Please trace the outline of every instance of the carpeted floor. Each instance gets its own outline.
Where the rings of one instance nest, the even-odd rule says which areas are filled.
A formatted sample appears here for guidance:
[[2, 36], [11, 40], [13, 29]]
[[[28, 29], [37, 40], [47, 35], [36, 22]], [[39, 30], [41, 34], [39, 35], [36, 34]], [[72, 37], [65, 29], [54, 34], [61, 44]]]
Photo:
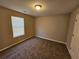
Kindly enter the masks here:
[[39, 38], [33, 38], [31, 39], [26, 41], [16, 46], [1, 53], [0, 54], [0, 59], [71, 59], [69, 54], [65, 45], [58, 43], [43, 39]]

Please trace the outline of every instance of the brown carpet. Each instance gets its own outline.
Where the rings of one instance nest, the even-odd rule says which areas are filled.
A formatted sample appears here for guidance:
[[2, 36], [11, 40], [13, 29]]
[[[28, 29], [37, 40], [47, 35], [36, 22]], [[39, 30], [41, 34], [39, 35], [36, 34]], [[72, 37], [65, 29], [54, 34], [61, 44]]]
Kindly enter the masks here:
[[26, 41], [16, 46], [1, 53], [0, 54], [0, 59], [71, 59], [69, 54], [65, 45], [58, 43], [43, 39], [37, 38], [33, 38], [31, 39]]

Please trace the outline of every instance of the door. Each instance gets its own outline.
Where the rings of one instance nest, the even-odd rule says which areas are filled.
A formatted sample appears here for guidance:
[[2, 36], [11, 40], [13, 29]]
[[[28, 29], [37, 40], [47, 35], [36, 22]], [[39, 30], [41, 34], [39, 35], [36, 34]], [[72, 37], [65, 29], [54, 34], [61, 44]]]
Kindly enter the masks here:
[[74, 29], [72, 38], [71, 45], [71, 50], [70, 50], [72, 57], [72, 59], [79, 59], [79, 13], [78, 15], [77, 13], [76, 18]]

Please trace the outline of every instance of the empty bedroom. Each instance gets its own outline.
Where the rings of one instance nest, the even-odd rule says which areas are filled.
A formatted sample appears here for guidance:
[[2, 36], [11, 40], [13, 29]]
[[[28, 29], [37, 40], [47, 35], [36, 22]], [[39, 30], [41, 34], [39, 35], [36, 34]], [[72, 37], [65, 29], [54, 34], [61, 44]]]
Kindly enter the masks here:
[[79, 59], [79, 0], [0, 0], [0, 59]]

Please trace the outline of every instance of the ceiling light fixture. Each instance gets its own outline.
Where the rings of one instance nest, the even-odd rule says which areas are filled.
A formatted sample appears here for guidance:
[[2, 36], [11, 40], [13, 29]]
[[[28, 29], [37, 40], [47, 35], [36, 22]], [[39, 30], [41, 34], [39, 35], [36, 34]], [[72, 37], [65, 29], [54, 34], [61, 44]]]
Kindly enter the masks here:
[[40, 10], [42, 6], [40, 5], [35, 5], [36, 10]]

